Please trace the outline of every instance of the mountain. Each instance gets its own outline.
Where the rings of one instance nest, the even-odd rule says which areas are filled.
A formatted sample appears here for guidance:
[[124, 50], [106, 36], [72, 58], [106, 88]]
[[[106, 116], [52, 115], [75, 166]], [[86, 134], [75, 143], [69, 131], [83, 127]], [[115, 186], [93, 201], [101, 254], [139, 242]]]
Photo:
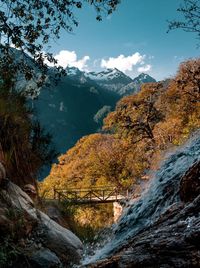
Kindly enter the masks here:
[[[138, 91], [140, 86], [144, 82], [151, 82], [156, 80], [145, 74], [142, 74], [134, 79], [132, 79], [117, 69], [109, 69], [98, 73], [92, 72], [84, 72], [74, 67], [66, 68], [67, 75], [61, 79], [57, 85], [50, 82], [51, 86], [48, 88], [42, 88], [36, 100], [32, 101], [33, 106], [36, 112], [36, 115], [41, 123], [53, 136], [54, 142], [59, 153], [64, 153], [68, 149], [74, 145], [77, 140], [83, 136], [96, 132], [101, 128], [103, 119], [109, 112], [113, 110], [117, 102], [122, 96], [133, 93]], [[51, 74], [54, 69], [50, 69]]]
[[147, 74], [141, 73], [140, 75], [133, 79], [133, 81], [127, 85], [126, 85], [120, 89], [118, 93], [122, 96], [127, 95], [129, 95], [133, 93], [137, 93], [140, 89], [140, 88], [143, 83], [147, 83], [156, 82], [156, 80], [152, 77]]
[[78, 139], [85, 135], [96, 132], [101, 127], [103, 118], [109, 111], [114, 109], [116, 102], [119, 100], [120, 96], [114, 92], [102, 88], [94, 82], [84, 76], [82, 72], [74, 68], [69, 71], [72, 73], [62, 78], [57, 85], [53, 84], [50, 88], [43, 88], [36, 100], [32, 101], [36, 115], [41, 123], [53, 136], [54, 142], [59, 153], [64, 153], [68, 149], [73, 146]]
[[127, 85], [133, 81], [130, 77], [126, 75], [122, 72], [115, 68], [116, 69], [106, 69], [105, 71], [99, 72], [93, 72], [85, 73], [85, 76], [90, 79], [94, 81], [100, 86], [106, 89], [114, 92], [118, 94], [121, 88]]
[[78, 69], [79, 68], [73, 67], [68, 67], [67, 70], [67, 74], [69, 78], [75, 81], [79, 81], [80, 83], [91, 82], [95, 83], [102, 88], [114, 92], [119, 95], [122, 96], [131, 94], [136, 93], [140, 90], [140, 86], [144, 83], [155, 82], [157, 81], [152, 77], [147, 74], [143, 73], [140, 74], [140, 75], [133, 79], [128, 76], [116, 68], [112, 69], [107, 69], [101, 72], [83, 72]]

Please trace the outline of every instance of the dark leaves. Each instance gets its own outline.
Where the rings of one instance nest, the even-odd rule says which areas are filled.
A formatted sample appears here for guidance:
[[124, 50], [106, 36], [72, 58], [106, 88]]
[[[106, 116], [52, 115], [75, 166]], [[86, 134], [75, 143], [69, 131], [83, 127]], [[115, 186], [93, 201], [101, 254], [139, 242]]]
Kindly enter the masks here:
[[[97, 20], [101, 21], [103, 16], [106, 15], [113, 13], [112, 12], [120, 2], [119, 0], [83, 0], [81, 1], [71, 0], [1, 0], [0, 15], [0, 22], [1, 46], [5, 46], [6, 56], [13, 51], [9, 51], [8, 47], [13, 46], [21, 50], [23, 54], [27, 52], [29, 56], [34, 59], [39, 67], [43, 68], [42, 72], [47, 71], [47, 66], [43, 59], [49, 60], [50, 58], [53, 63], [52, 57], [48, 57], [45, 55], [41, 56], [41, 51], [45, 51], [46, 44], [48, 44], [50, 39], [60, 38], [60, 31], [63, 29], [70, 33], [73, 32], [74, 27], [78, 27], [78, 22], [75, 16], [75, 10], [82, 8], [84, 2], [94, 6], [97, 13]], [[25, 77], [30, 80], [31, 76], [25, 71]], [[20, 70], [20, 66], [18, 66], [17, 70], [23, 73], [23, 69]], [[0, 53], [4, 53], [2, 49]]]

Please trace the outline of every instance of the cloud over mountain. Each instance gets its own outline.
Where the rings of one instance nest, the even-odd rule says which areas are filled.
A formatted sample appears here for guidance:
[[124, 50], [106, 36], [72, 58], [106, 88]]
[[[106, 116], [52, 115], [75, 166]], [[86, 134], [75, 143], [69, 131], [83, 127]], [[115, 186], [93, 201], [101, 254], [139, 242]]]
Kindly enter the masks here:
[[137, 71], [141, 73], [150, 71], [152, 67], [150, 64], [146, 64], [146, 65], [139, 67], [138, 67]]
[[126, 56], [122, 54], [117, 57], [110, 57], [108, 60], [104, 59], [101, 60], [101, 67], [104, 68], [112, 68], [110, 69], [116, 68], [123, 72], [132, 71], [134, 67], [135, 66], [139, 64], [144, 64], [145, 55], [142, 55], [138, 52], [135, 53], [129, 56]]
[[[78, 58], [77, 53], [74, 51], [66, 50], [62, 50], [55, 55], [54, 56], [57, 61], [57, 66], [62, 66], [63, 68], [70, 67], [75, 67], [82, 71], [93, 71], [100, 70], [100, 68], [107, 69], [115, 69], [115, 68], [123, 72], [132, 77], [133, 75], [135, 76], [139, 73], [147, 72], [151, 70], [152, 69], [152, 65], [147, 62], [151, 59], [145, 55], [138, 52], [136, 52], [131, 55], [126, 56], [122, 54], [116, 57], [112, 57], [97, 59], [93, 59], [93, 61], [92, 62], [89, 55], [86, 55], [81, 58]], [[51, 63], [46, 63], [50, 66], [54, 65]]]
[[57, 61], [57, 65], [64, 67], [62, 68], [71, 67], [76, 67], [80, 69], [81, 70], [86, 70], [87, 68], [87, 61], [91, 58], [87, 55], [85, 56], [80, 59], [79, 60], [75, 51], [61, 50], [59, 53], [54, 56]]

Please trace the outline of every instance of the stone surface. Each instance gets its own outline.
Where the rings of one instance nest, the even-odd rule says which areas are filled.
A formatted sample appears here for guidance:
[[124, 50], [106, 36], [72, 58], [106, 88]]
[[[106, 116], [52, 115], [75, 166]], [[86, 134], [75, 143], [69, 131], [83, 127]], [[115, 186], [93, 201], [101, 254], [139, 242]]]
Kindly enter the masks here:
[[4, 167], [2, 163], [0, 161], [0, 185], [2, 181], [2, 180], [6, 178], [6, 172]]
[[197, 162], [190, 168], [182, 178], [180, 184], [180, 196], [182, 201], [187, 202], [188, 202], [195, 199], [200, 193], [200, 162]]
[[149, 228], [148, 228], [134, 237], [129, 239], [126, 245], [119, 249], [120, 250], [111, 257], [82, 267], [99, 268], [123, 268], [146, 267], [150, 268], [159, 267], [167, 268], [176, 267], [184, 268], [193, 267], [200, 267], [200, 218], [198, 215], [200, 208], [200, 194], [193, 202], [184, 206], [177, 206], [171, 209]]
[[[47, 250], [48, 249], [53, 253], [51, 254], [56, 254], [59, 259], [66, 264], [71, 262], [78, 263], [81, 257], [83, 245], [77, 236], [75, 236], [72, 232], [61, 226], [57, 223], [48, 217], [46, 214], [35, 208], [34, 204], [30, 197], [16, 185], [10, 182], [9, 182], [6, 190], [1, 190], [1, 195], [4, 201], [8, 206], [17, 211], [21, 213], [25, 216], [26, 222], [25, 226], [28, 226], [28, 230], [26, 230], [30, 237], [28, 243], [30, 246], [30, 251], [27, 247], [26, 254], [29, 254], [40, 246]], [[3, 221], [2, 215], [0, 215]]]
[[61, 267], [61, 263], [57, 256], [54, 253], [47, 249], [39, 249], [41, 250], [34, 251], [29, 257], [29, 263], [30, 263], [32, 267], [39, 268], [54, 268]]
[[114, 229], [110, 239], [107, 244], [105, 244], [103, 248], [98, 250], [95, 255], [87, 258], [81, 267], [100, 268], [125, 268], [144, 267], [153, 268], [157, 267], [162, 268], [169, 268], [173, 267], [182, 268], [200, 267], [200, 185], [199, 181], [200, 169], [200, 140], [199, 135], [190, 141], [185, 146], [169, 156], [157, 172], [148, 188], [138, 200], [128, 208], [124, 210], [123, 216]]
[[48, 248], [64, 259], [64, 261], [71, 261], [76, 262], [81, 259], [82, 247], [83, 249], [82, 244], [78, 237], [76, 236], [70, 231], [61, 226], [52, 220], [45, 214], [41, 212], [40, 211], [41, 222], [38, 228], [42, 230], [43, 230], [43, 234], [41, 236], [43, 239], [43, 244]]
[[121, 206], [119, 202], [114, 202], [113, 205], [113, 211], [114, 221], [116, 224], [118, 220], [122, 214], [123, 209], [122, 204]]

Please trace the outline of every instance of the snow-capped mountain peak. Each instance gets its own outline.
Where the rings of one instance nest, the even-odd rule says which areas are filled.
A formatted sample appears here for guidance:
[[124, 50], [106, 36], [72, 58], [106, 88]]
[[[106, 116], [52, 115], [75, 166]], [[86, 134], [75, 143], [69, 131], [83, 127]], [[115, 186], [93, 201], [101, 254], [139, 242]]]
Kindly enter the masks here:
[[140, 75], [133, 79], [133, 82], [137, 83], [141, 83], [140, 84], [142, 83], [155, 82], [156, 82], [156, 80], [147, 74], [143, 73], [140, 74]]
[[67, 67], [67, 73], [68, 77], [74, 81], [79, 82], [83, 84], [88, 82], [90, 83], [94, 83], [103, 88], [107, 90], [112, 91], [116, 93], [121, 96], [137, 92], [139, 89], [141, 84], [144, 83], [150, 82], [154, 82], [157, 81], [150, 76], [148, 74], [142, 73], [140, 75], [133, 79], [128, 76], [121, 71], [116, 68], [112, 69], [106, 69], [102, 71], [98, 72], [88, 72], [80, 71], [78, 68], [74, 67]]
[[66, 70], [67, 75], [70, 76], [75, 76], [81, 73], [81, 71], [76, 67], [67, 67]]
[[108, 80], [112, 80], [120, 77], [124, 78], [122, 77], [127, 77], [128, 79], [132, 79], [131, 78], [127, 76], [122, 72], [116, 68], [112, 69], [109, 68], [109, 69], [104, 70], [100, 72], [89, 72], [85, 73], [85, 76], [91, 79], [92, 80], [99, 80], [97, 81], [104, 80], [102, 81]]

